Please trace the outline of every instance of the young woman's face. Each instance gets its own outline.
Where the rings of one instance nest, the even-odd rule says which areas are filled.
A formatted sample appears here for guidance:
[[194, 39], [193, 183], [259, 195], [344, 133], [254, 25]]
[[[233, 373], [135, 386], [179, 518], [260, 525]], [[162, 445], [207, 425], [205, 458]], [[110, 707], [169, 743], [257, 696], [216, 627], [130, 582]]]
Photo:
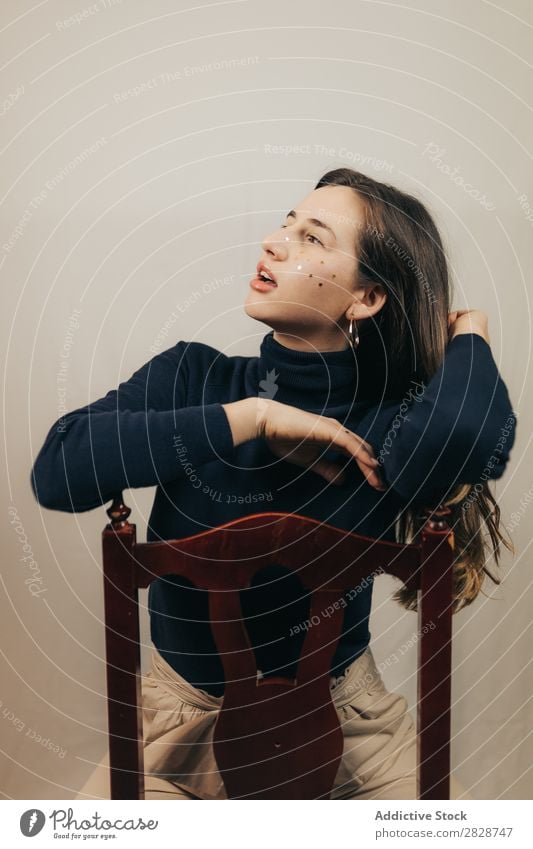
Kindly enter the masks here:
[[[346, 347], [347, 314], [354, 303], [354, 297], [364, 297], [364, 288], [357, 285], [357, 258], [355, 253], [359, 230], [364, 226], [364, 209], [362, 199], [348, 186], [325, 186], [313, 191], [280, 222], [280, 226], [265, 238], [262, 244], [263, 252], [259, 259], [268, 274], [274, 278], [276, 285], [260, 285], [255, 274], [249, 285], [249, 290], [245, 303], [245, 311], [251, 317], [264, 322], [281, 334], [286, 333], [318, 345], [330, 344], [334, 348]], [[354, 319], [368, 317], [368, 313], [359, 311], [354, 314]]]

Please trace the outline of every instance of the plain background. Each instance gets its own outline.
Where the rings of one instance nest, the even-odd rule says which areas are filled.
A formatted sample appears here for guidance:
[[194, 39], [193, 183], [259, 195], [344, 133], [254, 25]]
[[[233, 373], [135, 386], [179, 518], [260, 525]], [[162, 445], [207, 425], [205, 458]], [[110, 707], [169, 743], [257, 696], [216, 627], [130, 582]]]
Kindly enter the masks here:
[[[104, 508], [75, 516], [41, 509], [29, 489], [30, 468], [48, 430], [61, 413], [59, 389], [64, 386], [69, 411], [100, 397], [161, 350], [180, 340], [201, 340], [229, 354], [256, 355], [268, 327], [246, 317], [242, 307], [263, 240], [326, 171], [346, 164], [419, 195], [432, 211], [448, 247], [455, 289], [454, 308], [477, 308], [488, 313], [492, 349], [519, 419], [517, 440], [504, 478], [492, 486], [517, 551], [514, 559], [503, 549], [502, 586], [488, 582], [473, 606], [454, 617], [452, 771], [474, 799], [524, 799], [532, 797], [531, 546], [533, 507], [529, 355], [531, 344], [530, 275], [533, 235], [531, 51], [533, 12], [527, 0], [498, 3], [412, 0], [408, 5], [380, 0], [318, 3], [241, 0], [211, 3], [129, 0], [85, 3], [9, 1], [1, 5], [2, 85], [1, 251], [4, 444], [1, 643], [0, 786], [3, 798], [72, 799], [107, 749], [100, 533], [106, 521]], [[389, 601], [397, 582], [378, 579], [371, 622], [373, 651], [387, 685], [405, 694], [414, 713], [417, 617]], [[33, 598], [25, 581], [31, 575], [9, 509], [15, 510], [39, 570], [43, 592]], [[154, 490], [126, 493], [142, 540]], [[142, 612], [144, 669], [150, 647], [146, 610]], [[66, 382], [58, 382], [66, 342], [69, 346]], [[304, 146], [296, 153], [273, 151], [274, 146]]]

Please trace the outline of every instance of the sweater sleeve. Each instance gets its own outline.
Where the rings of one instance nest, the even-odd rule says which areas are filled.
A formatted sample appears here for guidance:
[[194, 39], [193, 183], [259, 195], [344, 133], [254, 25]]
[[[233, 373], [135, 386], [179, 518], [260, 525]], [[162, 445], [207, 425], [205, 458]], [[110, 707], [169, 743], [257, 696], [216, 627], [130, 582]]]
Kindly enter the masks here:
[[[164, 484], [174, 479], [187, 476], [187, 471], [212, 460], [230, 458], [234, 448], [230, 424], [221, 403], [185, 406], [187, 398], [188, 368], [185, 351], [195, 347], [181, 341], [173, 348], [158, 355], [133, 374], [131, 378], [102, 398], [59, 419], [51, 428], [33, 466], [31, 480], [34, 495], [43, 507], [70, 512], [80, 512], [92, 509], [106, 502], [123, 489]], [[199, 372], [195, 377], [195, 383], [201, 382], [202, 376]]]
[[515, 438], [517, 419], [511, 405], [507, 389], [498, 371], [489, 345], [479, 333], [457, 334], [448, 344], [443, 361], [428, 383], [416, 385], [400, 405], [396, 401], [394, 416], [389, 409], [384, 418], [386, 425], [381, 431], [375, 449], [385, 483], [404, 500], [421, 505], [436, 506], [455, 488], [462, 484], [476, 484], [489, 479], [498, 479], [503, 475]]

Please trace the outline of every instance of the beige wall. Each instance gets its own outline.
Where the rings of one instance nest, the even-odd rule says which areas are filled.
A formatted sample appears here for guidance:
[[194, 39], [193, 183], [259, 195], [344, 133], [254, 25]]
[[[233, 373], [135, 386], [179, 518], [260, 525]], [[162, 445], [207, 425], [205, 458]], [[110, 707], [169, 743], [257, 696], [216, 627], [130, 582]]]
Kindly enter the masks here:
[[[518, 555], [504, 558], [505, 583], [454, 618], [453, 771], [473, 798], [531, 798], [531, 698], [530, 637], [531, 447], [532, 408], [527, 391], [531, 328], [530, 302], [533, 207], [530, 76], [533, 10], [522, 0], [506, 2], [506, 11], [484, 2], [376, 3], [222, 2], [201, 13], [189, 2], [23, 3], [12, 0], [1, 3], [0, 24], [4, 54], [2, 124], [2, 345], [4, 357], [5, 448], [0, 736], [0, 789], [8, 798], [72, 798], [107, 748], [99, 533], [105, 521], [104, 509], [72, 516], [39, 509], [29, 488], [29, 469], [49, 427], [59, 417], [63, 386], [68, 410], [99, 397], [151, 357], [153, 351], [182, 339], [203, 341], [229, 353], [255, 354], [268, 328], [249, 319], [241, 309], [263, 238], [327, 169], [348, 164], [419, 194], [432, 208], [449, 248], [456, 291], [455, 308], [479, 308], [489, 313], [492, 347], [520, 420], [511, 466], [495, 488], [505, 524], [511, 524]], [[398, 650], [416, 632], [416, 619], [387, 600], [396, 584], [378, 581], [371, 623], [375, 658], [386, 665], [385, 682], [415, 700], [416, 649]], [[25, 581], [29, 573], [14, 526], [23, 528], [46, 590], [33, 598]], [[131, 491], [128, 496], [142, 538], [153, 491]], [[70, 345], [65, 382], [57, 382], [66, 341]], [[147, 618], [143, 615], [143, 663], [149, 647]], [[273, 150], [275, 145], [298, 146], [297, 152]], [[160, 346], [166, 322], [174, 322]], [[67, 20], [85, 9], [86, 18]], [[46, 738], [60, 750], [45, 749]]]

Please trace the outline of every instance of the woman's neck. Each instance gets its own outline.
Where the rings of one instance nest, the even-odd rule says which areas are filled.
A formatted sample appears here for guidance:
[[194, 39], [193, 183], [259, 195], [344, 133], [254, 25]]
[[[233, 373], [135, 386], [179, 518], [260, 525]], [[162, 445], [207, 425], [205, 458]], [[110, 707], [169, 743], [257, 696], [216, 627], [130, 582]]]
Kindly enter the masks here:
[[337, 330], [334, 335], [322, 333], [317, 335], [303, 337], [296, 334], [286, 333], [274, 330], [273, 337], [276, 342], [285, 347], [296, 351], [322, 353], [341, 351], [347, 349], [350, 344], [346, 337]]

